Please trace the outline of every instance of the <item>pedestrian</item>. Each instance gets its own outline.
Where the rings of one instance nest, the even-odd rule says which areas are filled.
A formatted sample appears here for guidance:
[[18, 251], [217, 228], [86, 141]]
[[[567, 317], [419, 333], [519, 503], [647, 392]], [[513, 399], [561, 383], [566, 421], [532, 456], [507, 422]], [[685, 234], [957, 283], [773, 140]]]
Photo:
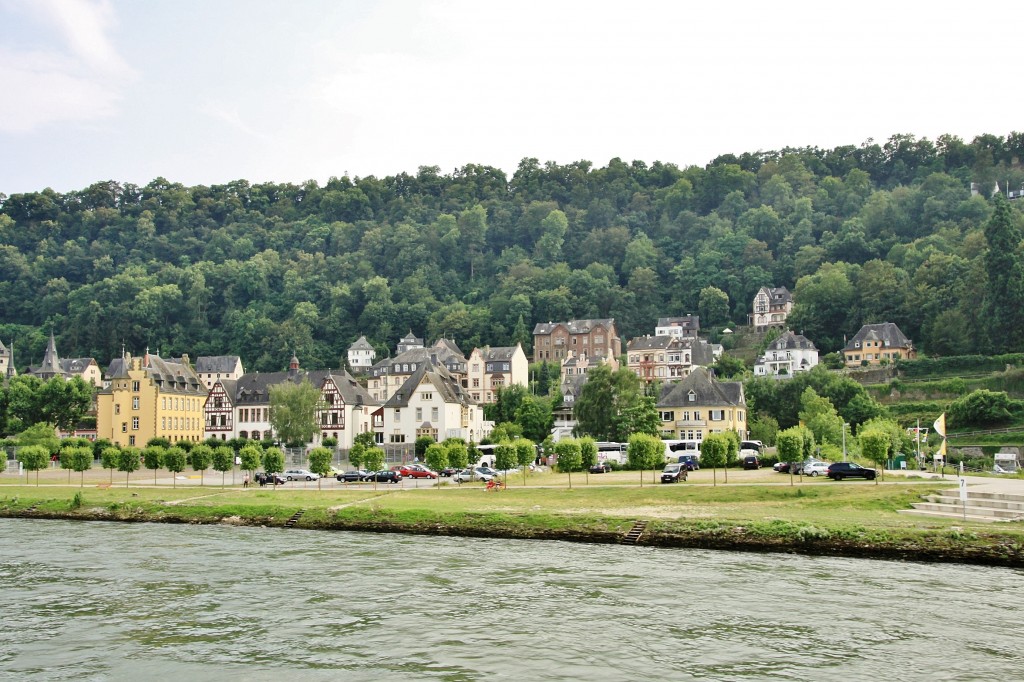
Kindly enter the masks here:
[[246, 474], [243, 479], [243, 488], [248, 488], [249, 486], [249, 476], [250, 475]]

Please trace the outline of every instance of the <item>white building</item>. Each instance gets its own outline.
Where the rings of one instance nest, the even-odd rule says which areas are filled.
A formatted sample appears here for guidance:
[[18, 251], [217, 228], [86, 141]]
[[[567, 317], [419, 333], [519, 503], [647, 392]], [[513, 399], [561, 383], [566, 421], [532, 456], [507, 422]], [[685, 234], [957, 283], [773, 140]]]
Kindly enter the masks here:
[[780, 336], [768, 345], [764, 354], [755, 362], [754, 371], [755, 376], [784, 375], [791, 376], [797, 372], [808, 371], [818, 363], [818, 351], [812, 342], [801, 335], [797, 335], [790, 331], [786, 331]]
[[383, 441], [385, 445], [413, 444], [418, 436], [429, 436], [440, 442], [451, 437], [463, 438], [468, 442], [479, 442], [488, 432], [481, 407], [462, 386], [460, 379], [443, 366], [427, 363], [421, 365], [402, 385], [383, 406]]
[[347, 353], [349, 366], [354, 374], [366, 374], [373, 365], [376, 355], [374, 348], [367, 340], [365, 336], [360, 336], [359, 339], [350, 346]]
[[469, 392], [474, 400], [481, 403], [496, 403], [499, 389], [513, 385], [528, 387], [529, 363], [520, 343], [513, 347], [491, 347], [475, 348], [470, 354], [467, 364], [467, 379]]

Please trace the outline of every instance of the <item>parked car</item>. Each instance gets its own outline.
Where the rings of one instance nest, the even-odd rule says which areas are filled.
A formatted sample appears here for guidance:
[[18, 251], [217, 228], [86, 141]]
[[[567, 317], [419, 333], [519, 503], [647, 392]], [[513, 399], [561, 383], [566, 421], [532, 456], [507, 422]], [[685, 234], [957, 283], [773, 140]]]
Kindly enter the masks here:
[[371, 472], [362, 480], [367, 481], [373, 481], [387, 483], [397, 483], [401, 481], [403, 477], [398, 471], [384, 470], [383, 471]]
[[403, 477], [418, 478], [426, 478], [435, 479], [439, 476], [437, 473], [422, 465], [418, 464], [401, 466], [398, 470]]
[[315, 481], [321, 478], [319, 474], [303, 469], [291, 469], [285, 471], [283, 475], [289, 481], [296, 481], [300, 480]]
[[789, 473], [790, 465], [788, 462], [778, 462], [773, 466], [773, 470], [780, 473]]
[[684, 464], [688, 471], [695, 471], [700, 469], [698, 456], [693, 454], [686, 455], [680, 455], [678, 458], [678, 463]]
[[755, 455], [746, 455], [743, 459], [743, 470], [755, 470], [760, 468], [760, 462], [759, 458]]
[[483, 467], [478, 467], [474, 468], [469, 468], [461, 470], [452, 476], [453, 481], [460, 483], [475, 481], [490, 481], [494, 479], [494, 475], [485, 472]]
[[613, 470], [610, 465], [604, 462], [600, 462], [589, 468], [589, 473], [598, 474], [607, 473]]
[[369, 475], [370, 472], [360, 469], [337, 474], [335, 478], [339, 481], [350, 482], [357, 482], [365, 480], [365, 477]]
[[288, 481], [279, 473], [269, 474], [264, 472], [260, 472], [255, 475], [255, 480], [260, 486], [271, 485], [282, 485]]
[[437, 474], [441, 477], [451, 477], [460, 470], [453, 467], [448, 467], [441, 469]]
[[876, 478], [876, 470], [872, 468], [866, 468], [852, 462], [837, 462], [828, 466], [827, 472], [827, 476], [832, 479], [838, 481], [848, 478], [860, 477], [868, 480], [872, 480]]
[[498, 471], [488, 466], [479, 466], [474, 468], [482, 474], [495, 478], [500, 475]]
[[661, 483], [673, 483], [687, 480], [688, 472], [686, 466], [680, 463], [671, 463], [666, 465], [661, 476]]
[[828, 463], [820, 461], [812, 461], [804, 464], [803, 469], [803, 474], [815, 477], [819, 475], [827, 475], [829, 466]]

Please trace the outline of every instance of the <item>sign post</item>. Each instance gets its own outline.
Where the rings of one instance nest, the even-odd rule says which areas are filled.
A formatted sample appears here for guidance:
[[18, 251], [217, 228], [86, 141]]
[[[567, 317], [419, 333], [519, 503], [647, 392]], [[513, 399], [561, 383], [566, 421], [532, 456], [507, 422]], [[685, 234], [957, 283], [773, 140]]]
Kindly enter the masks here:
[[963, 519], [966, 523], [967, 486], [966, 479], [961, 475], [959, 478], [959, 495], [963, 511]]

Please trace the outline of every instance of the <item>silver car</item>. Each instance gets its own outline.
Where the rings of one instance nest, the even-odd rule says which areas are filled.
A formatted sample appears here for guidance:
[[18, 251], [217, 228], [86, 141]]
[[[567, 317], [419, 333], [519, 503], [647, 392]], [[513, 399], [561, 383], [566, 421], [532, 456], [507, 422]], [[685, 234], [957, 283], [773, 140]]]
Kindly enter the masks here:
[[812, 461], [804, 463], [803, 467], [803, 474], [814, 477], [821, 475], [827, 475], [829, 463], [820, 461]]
[[319, 474], [303, 469], [291, 469], [285, 471], [283, 474], [287, 481], [293, 481], [304, 480], [309, 481], [315, 481], [321, 478]]

